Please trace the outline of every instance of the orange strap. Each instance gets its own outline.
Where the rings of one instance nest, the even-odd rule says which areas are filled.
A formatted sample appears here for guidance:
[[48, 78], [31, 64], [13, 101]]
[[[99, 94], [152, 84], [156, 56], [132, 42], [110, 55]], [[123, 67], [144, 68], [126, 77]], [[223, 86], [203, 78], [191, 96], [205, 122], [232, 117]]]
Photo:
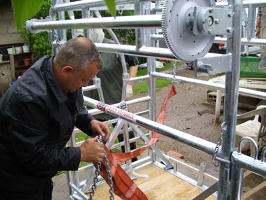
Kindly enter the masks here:
[[[118, 161], [116, 162], [124, 162], [140, 155], [145, 151], [151, 146], [156, 143], [159, 137], [159, 134], [153, 131], [152, 136], [148, 144], [142, 147], [129, 152], [121, 153], [112, 153], [113, 157]], [[165, 113], [168, 100], [169, 99], [173, 96], [177, 94], [174, 84], [173, 86], [173, 83], [166, 97], [164, 98], [158, 119], [158, 123], [163, 124], [164, 122]]]
[[[149, 200], [146, 196], [131, 179], [128, 175], [121, 167], [116, 160], [112, 155], [112, 154], [106, 146], [104, 146], [105, 152], [106, 150], [106, 155], [109, 161], [109, 165], [111, 174], [112, 176], [114, 193], [122, 199], [125, 200]], [[103, 160], [102, 163], [100, 171], [101, 176], [105, 179], [105, 180], [109, 185], [108, 173], [107, 175], [105, 163]]]
[[[111, 153], [105, 145], [104, 147], [107, 157], [109, 161], [110, 171], [112, 176], [114, 193], [122, 199], [125, 200], [147, 200], [147, 197], [138, 187], [131, 179], [125, 171], [121, 167], [117, 162], [123, 162], [138, 156], [157, 141], [160, 134], [153, 132], [152, 137], [150, 140], [148, 145], [142, 147], [137, 149], [130, 152], [122, 153]], [[173, 84], [163, 102], [160, 113], [158, 119], [158, 123], [162, 124], [164, 123], [164, 119], [166, 108], [167, 100], [177, 93]], [[109, 185], [108, 173], [107, 175], [106, 168], [104, 160], [101, 165], [100, 174]]]

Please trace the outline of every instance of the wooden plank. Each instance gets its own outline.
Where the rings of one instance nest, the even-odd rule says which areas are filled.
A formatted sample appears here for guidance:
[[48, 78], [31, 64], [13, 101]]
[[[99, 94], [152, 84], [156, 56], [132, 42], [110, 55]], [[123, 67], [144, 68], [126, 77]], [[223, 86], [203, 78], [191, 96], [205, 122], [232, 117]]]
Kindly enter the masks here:
[[266, 181], [265, 181], [261, 183], [255, 187], [243, 194], [241, 199], [244, 200], [248, 199], [252, 195], [263, 188], [266, 187]]
[[[161, 199], [173, 200], [178, 198], [180, 200], [185, 199], [183, 200], [193, 199], [203, 191], [199, 188], [181, 179], [154, 165], [151, 164], [136, 170], [136, 173], [141, 174], [145, 174], [149, 176], [148, 178], [139, 178], [134, 181], [143, 192], [145, 193], [149, 200], [163, 200]], [[110, 194], [109, 193], [109, 187], [106, 183], [101, 185], [99, 185], [95, 191], [95, 196], [92, 198], [95, 200], [109, 199]], [[206, 199], [209, 200], [213, 200], [218, 198], [212, 196]], [[115, 200], [121, 199], [119, 197], [115, 196]]]

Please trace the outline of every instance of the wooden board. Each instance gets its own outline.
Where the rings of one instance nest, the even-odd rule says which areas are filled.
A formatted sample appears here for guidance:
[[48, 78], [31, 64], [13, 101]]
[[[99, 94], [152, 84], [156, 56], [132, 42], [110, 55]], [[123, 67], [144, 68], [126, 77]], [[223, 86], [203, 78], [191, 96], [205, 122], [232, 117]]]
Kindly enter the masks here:
[[[182, 200], [186, 200], [193, 199], [203, 191], [201, 189], [179, 178], [158, 167], [151, 164], [141, 168], [135, 171], [137, 173], [141, 175], [148, 175], [148, 178], [139, 178], [134, 181], [143, 192], [145, 193], [149, 200], [177, 200], [175, 199]], [[106, 183], [101, 185], [97, 186], [93, 200], [107, 200], [110, 196], [109, 191], [109, 187]], [[206, 199], [209, 200], [214, 200], [218, 198], [212, 196]], [[119, 197], [115, 196], [115, 200], [119, 200]]]

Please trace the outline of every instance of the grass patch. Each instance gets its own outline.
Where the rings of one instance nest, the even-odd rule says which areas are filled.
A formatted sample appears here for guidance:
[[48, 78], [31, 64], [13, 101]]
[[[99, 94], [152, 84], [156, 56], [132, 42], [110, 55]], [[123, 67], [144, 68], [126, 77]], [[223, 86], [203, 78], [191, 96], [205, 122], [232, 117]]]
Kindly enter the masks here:
[[[148, 89], [148, 83], [146, 82], [139, 82], [141, 83], [137, 83], [133, 86], [133, 90], [134, 94], [141, 93], [147, 93]], [[171, 80], [161, 79], [156, 79], [156, 92], [158, 92], [163, 88], [168, 86], [172, 84], [172, 82]], [[163, 68], [159, 68], [155, 70], [158, 72], [162, 72], [166, 71], [170, 69], [173, 69], [173, 61], [171, 61], [166, 63], [165, 63]], [[139, 69], [137, 73], [137, 76], [142, 76], [147, 75], [147, 69], [145, 68], [141, 68], [143, 69]], [[183, 62], [176, 61], [176, 66], [177, 68], [183, 64]]]
[[[148, 84], [147, 82], [144, 82], [137, 84], [133, 86], [133, 88], [134, 94], [141, 93], [147, 93], [148, 89]], [[163, 88], [172, 84], [172, 82], [173, 81], [169, 80], [156, 79], [156, 92], [158, 92]]]

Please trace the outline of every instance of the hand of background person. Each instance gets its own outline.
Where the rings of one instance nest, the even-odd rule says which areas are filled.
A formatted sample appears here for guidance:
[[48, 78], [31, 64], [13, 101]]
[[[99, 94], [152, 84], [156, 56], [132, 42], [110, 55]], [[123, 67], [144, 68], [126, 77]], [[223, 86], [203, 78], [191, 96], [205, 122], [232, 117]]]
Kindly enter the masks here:
[[93, 119], [90, 123], [92, 131], [95, 133], [95, 136], [100, 135], [101, 135], [104, 142], [106, 142], [108, 139], [110, 135], [110, 131], [108, 125], [106, 123]]
[[127, 99], [132, 97], [133, 96], [133, 92], [132, 85], [128, 84], [126, 86], [126, 97]]
[[91, 138], [86, 140], [82, 143], [80, 147], [81, 155], [81, 161], [90, 162], [95, 163], [100, 162], [104, 159], [104, 155], [105, 155], [103, 146], [98, 141], [98, 136], [93, 137], [95, 138]]

